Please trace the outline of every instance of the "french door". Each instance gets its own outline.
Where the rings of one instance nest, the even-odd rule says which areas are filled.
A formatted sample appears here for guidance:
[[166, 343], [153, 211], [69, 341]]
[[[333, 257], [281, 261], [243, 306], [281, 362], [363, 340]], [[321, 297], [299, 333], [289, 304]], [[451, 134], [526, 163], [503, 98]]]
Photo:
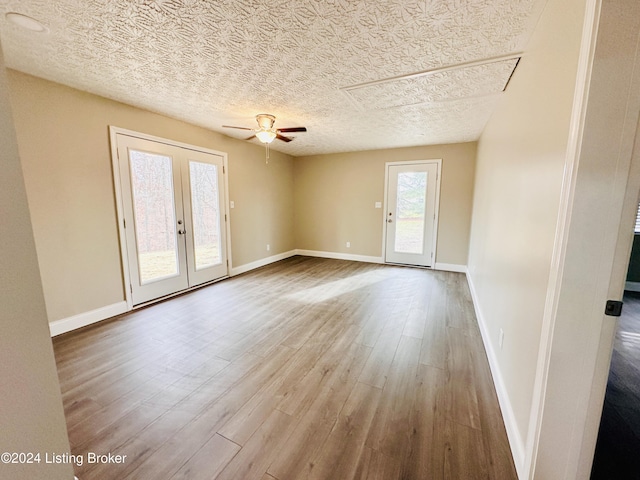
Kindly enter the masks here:
[[224, 204], [223, 157], [221, 156], [117, 133], [116, 138], [123, 209], [126, 247], [129, 269], [132, 304], [138, 305], [227, 275], [225, 212]]
[[412, 162], [404, 164], [387, 164], [387, 208], [385, 222], [386, 235], [385, 256], [385, 262], [432, 267], [435, 261], [435, 246], [437, 211], [438, 174], [439, 162]]

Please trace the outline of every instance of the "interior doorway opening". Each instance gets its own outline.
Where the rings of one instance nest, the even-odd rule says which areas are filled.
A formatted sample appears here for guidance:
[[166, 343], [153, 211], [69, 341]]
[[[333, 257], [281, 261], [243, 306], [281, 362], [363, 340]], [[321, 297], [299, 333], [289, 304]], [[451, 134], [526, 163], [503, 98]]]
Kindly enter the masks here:
[[639, 206], [632, 248], [628, 266], [623, 299], [624, 303], [622, 314], [617, 323], [602, 413], [591, 474], [591, 480], [606, 480], [612, 478], [640, 478], [640, 458], [637, 454], [640, 450], [640, 220], [640, 206]]

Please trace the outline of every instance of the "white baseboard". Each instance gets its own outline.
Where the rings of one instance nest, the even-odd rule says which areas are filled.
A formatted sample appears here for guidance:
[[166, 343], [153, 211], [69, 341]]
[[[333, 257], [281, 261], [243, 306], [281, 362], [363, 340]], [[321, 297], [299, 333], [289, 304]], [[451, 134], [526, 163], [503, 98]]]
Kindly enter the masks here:
[[123, 313], [128, 312], [128, 307], [126, 301], [122, 301], [117, 303], [86, 312], [63, 319], [57, 320], [49, 323], [50, 333], [52, 337], [92, 324]]
[[[369, 256], [331, 252], [304, 250], [297, 249], [268, 257], [237, 267], [231, 268], [230, 272], [230, 276], [235, 276], [278, 261], [297, 255], [374, 263], [382, 264], [384, 261], [382, 257]], [[70, 317], [50, 322], [50, 333], [52, 337], [86, 326], [129, 311], [127, 305], [126, 301], [124, 301]], [[466, 266], [462, 265], [436, 263], [435, 269], [457, 272], [466, 272]]]
[[[57, 320], [49, 323], [50, 333], [52, 337], [86, 326], [129, 311], [126, 301], [121, 302], [63, 319]], [[231, 269], [230, 276], [237, 275], [283, 259], [288, 258], [296, 254], [295, 250], [265, 258], [255, 262]]]
[[467, 273], [467, 267], [466, 265], [454, 264], [442, 263], [436, 262], [434, 268], [436, 270], [463, 273]]
[[382, 257], [358, 255], [333, 252], [306, 250], [299, 249], [295, 251], [297, 255], [314, 257], [335, 259], [344, 260], [363, 262], [370, 263], [385, 263]]
[[636, 292], [640, 292], [640, 282], [632, 282], [626, 281], [625, 284], [624, 290], [629, 291]]
[[[306, 256], [335, 259], [355, 261], [381, 264], [385, 263], [383, 257], [358, 255], [332, 252], [297, 249], [294, 254]], [[434, 268], [436, 270], [464, 273], [467, 272], [467, 265], [440, 263], [436, 262]]]
[[505, 426], [515, 465], [519, 478], [526, 478], [525, 469], [525, 450], [523, 438], [518, 428], [510, 399], [500, 370], [495, 351], [491, 342], [484, 317], [480, 308], [476, 292], [471, 275], [467, 272], [466, 276], [483, 342], [487, 355]]
[[230, 276], [235, 276], [270, 264], [284, 259], [289, 258], [297, 254], [295, 249], [290, 251], [268, 257], [246, 264], [236, 267], [231, 268], [229, 272]]

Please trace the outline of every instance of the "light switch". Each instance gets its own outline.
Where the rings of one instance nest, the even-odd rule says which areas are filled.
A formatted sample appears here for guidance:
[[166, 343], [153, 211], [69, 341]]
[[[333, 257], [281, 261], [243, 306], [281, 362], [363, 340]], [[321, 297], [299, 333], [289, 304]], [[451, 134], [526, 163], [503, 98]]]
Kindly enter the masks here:
[[233, 210], [234, 206], [234, 201], [230, 201], [230, 208], [232, 208]]
[[381, 202], [375, 202], [375, 208], [379, 209], [383, 207], [382, 206]]

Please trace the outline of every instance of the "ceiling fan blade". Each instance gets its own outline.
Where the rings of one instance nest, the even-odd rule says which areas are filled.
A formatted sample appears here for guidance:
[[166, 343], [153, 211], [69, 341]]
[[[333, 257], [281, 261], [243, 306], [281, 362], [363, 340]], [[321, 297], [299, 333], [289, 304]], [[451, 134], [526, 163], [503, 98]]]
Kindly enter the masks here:
[[256, 138], [256, 135], [252, 135], [252, 136], [245, 139], [245, 140], [249, 141], [247, 140], [253, 140], [251, 139]]
[[293, 140], [293, 138], [286, 137], [277, 133], [276, 136], [277, 139], [287, 142], [289, 142]]
[[306, 127], [292, 127], [290, 128], [280, 128], [276, 130], [279, 132], [305, 132], [307, 131]]
[[232, 126], [224, 125], [221, 127], [225, 128], [229, 128], [245, 130], [254, 130], [251, 128], [242, 127]]

